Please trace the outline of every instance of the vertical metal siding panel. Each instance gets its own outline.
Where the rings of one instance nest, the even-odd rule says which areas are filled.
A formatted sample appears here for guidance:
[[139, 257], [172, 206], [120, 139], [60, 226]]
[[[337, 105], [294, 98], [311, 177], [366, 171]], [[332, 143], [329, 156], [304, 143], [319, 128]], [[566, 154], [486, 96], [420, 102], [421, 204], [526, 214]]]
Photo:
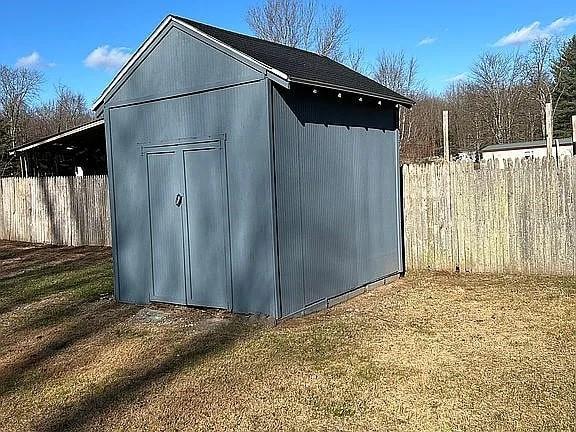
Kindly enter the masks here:
[[300, 126], [295, 116], [274, 87], [273, 92], [274, 134], [276, 181], [278, 243], [281, 307], [283, 317], [304, 308], [304, 295], [302, 249], [300, 176], [298, 131]]
[[396, 207], [397, 241], [398, 247], [397, 268], [399, 273], [404, 273], [406, 264], [405, 262], [406, 258], [406, 253], [404, 241], [404, 232], [405, 228], [404, 223], [403, 192], [403, 184], [402, 169], [400, 159], [400, 143], [398, 130], [396, 130], [393, 135], [394, 155], [396, 170]]
[[370, 179], [369, 166], [370, 162], [369, 153], [365, 151], [366, 145], [367, 131], [360, 129], [355, 131], [352, 138], [354, 145], [354, 164], [355, 168], [354, 175], [356, 215], [356, 247], [358, 252], [357, 257], [357, 275], [356, 286], [365, 284], [371, 280], [367, 275], [369, 267], [368, 263], [369, 247], [369, 243], [371, 242], [369, 224], [371, 215], [369, 211], [372, 197], [369, 193]]
[[[147, 184], [149, 189], [150, 215], [151, 224], [150, 237], [152, 244], [152, 261], [153, 289], [151, 295], [157, 300], [181, 304], [186, 304], [186, 276], [184, 268], [185, 255], [184, 250], [184, 235], [182, 223], [183, 217], [183, 208], [174, 205], [174, 197], [184, 190], [182, 182], [181, 163], [178, 159], [180, 155], [174, 152], [166, 152], [158, 154], [151, 154], [147, 155], [148, 175]], [[142, 235], [143, 239], [148, 236]]]
[[[120, 283], [118, 262], [117, 229], [116, 217], [114, 171], [113, 152], [110, 116], [110, 111], [107, 107], [104, 111], [104, 117], [106, 125], [105, 129], [106, 151], [107, 156], [108, 188], [108, 201], [110, 213], [110, 236], [113, 261], [114, 285], [114, 296], [117, 300], [121, 300], [123, 296], [120, 292]], [[148, 299], [144, 298], [139, 303], [147, 303]], [[143, 294], [147, 297], [148, 293], [147, 292]]]
[[365, 174], [368, 178], [368, 186], [364, 195], [365, 205], [368, 213], [365, 237], [365, 253], [366, 267], [363, 276], [365, 283], [372, 281], [387, 275], [401, 271], [399, 263], [399, 238], [398, 234], [400, 225], [398, 207], [398, 187], [399, 183], [396, 153], [395, 132], [391, 131], [371, 131], [367, 135], [365, 141]]
[[273, 81], [267, 80], [266, 84], [267, 90], [267, 106], [268, 134], [267, 138], [269, 145], [271, 166], [270, 180], [271, 186], [272, 208], [272, 218], [274, 226], [273, 235], [273, 241], [275, 254], [274, 261], [275, 266], [274, 271], [276, 276], [274, 290], [274, 296], [275, 312], [274, 317], [278, 318], [282, 317], [282, 311], [280, 287], [279, 258], [278, 235], [277, 198], [276, 183], [277, 179], [276, 170], [275, 142], [274, 129], [274, 108]]
[[111, 186], [111, 204], [114, 212], [113, 225], [115, 244], [113, 249], [117, 284], [117, 299], [124, 302], [141, 304], [150, 302], [150, 291], [152, 284], [150, 230], [148, 215], [146, 164], [145, 158], [141, 154], [139, 144], [134, 138], [136, 131], [144, 132], [147, 123], [144, 118], [136, 121], [128, 116], [126, 111], [110, 109], [107, 127], [110, 138], [109, 152], [112, 168], [109, 172]]
[[[283, 314], [296, 311], [307, 305], [345, 292], [367, 283], [400, 271], [398, 241], [399, 215], [397, 201], [398, 174], [392, 109], [387, 111], [367, 110], [357, 106], [346, 105], [311, 97], [296, 96], [280, 90], [274, 90], [275, 121], [280, 267]], [[302, 283], [306, 292], [302, 301]]]
[[[144, 159], [141, 155], [141, 144], [185, 142], [187, 138], [226, 134], [228, 186], [229, 190], [231, 257], [233, 296], [233, 310], [240, 312], [257, 312], [273, 315], [275, 311], [274, 296], [275, 277], [271, 186], [270, 177], [271, 167], [268, 129], [266, 99], [266, 82], [263, 76], [239, 63], [230, 63], [231, 59], [218, 51], [210, 50], [199, 56], [193, 57], [196, 50], [204, 49], [205, 45], [190, 38], [159, 45], [136, 70], [107, 106], [111, 110], [107, 126], [110, 131], [110, 145], [113, 164], [117, 248], [116, 252], [119, 286], [118, 299], [128, 302], [147, 303], [151, 281], [150, 266], [149, 221], [147, 215], [146, 176]], [[121, 101], [161, 97], [173, 91], [180, 91], [184, 86], [204, 88], [211, 85], [210, 76], [224, 70], [232, 81], [242, 82], [248, 77], [262, 79], [257, 82], [197, 94], [114, 108], [113, 104]], [[154, 81], [155, 71], [162, 76]]]
[[222, 214], [225, 208], [224, 201], [224, 192], [222, 188], [222, 149], [184, 151], [186, 208], [191, 274], [191, 286], [190, 299], [192, 304], [211, 307], [227, 308], [231, 306], [229, 302], [229, 268], [227, 258], [228, 254], [226, 238], [228, 236], [227, 215]]
[[385, 275], [399, 271], [398, 262], [398, 223], [397, 186], [398, 182], [397, 177], [394, 137], [394, 132], [370, 130], [356, 133], [361, 142], [357, 145], [359, 165], [357, 171], [357, 189], [359, 205], [358, 214], [359, 242], [359, 284], [365, 284], [378, 279]]
[[[301, 130], [302, 150], [299, 155], [302, 171], [301, 182], [306, 186], [302, 188], [302, 225], [304, 265], [304, 280], [307, 305], [352, 289], [356, 286], [357, 266], [354, 178], [353, 152], [354, 146], [347, 137], [347, 129], [342, 126], [328, 126], [308, 123]], [[305, 105], [305, 109], [314, 110], [314, 105]]]

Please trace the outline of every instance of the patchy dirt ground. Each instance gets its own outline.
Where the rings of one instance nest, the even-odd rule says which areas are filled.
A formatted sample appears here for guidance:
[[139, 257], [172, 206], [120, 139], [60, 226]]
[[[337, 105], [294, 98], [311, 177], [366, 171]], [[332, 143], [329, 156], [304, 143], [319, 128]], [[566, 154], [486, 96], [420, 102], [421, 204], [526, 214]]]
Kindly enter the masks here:
[[523, 430], [576, 430], [576, 279], [495, 275], [411, 274], [396, 283], [375, 290], [325, 312], [286, 322], [274, 328], [256, 319], [219, 312], [177, 307], [119, 305], [112, 300], [112, 273], [108, 249], [40, 247], [0, 241], [0, 429], [9, 431], [114, 430], [366, 431]]

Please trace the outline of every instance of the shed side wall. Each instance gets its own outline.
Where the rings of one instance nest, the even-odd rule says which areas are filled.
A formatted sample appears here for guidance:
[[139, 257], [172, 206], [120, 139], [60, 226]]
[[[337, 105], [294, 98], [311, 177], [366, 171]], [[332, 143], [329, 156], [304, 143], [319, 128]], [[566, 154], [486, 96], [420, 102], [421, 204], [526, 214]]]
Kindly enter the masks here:
[[398, 198], [399, 189], [397, 140], [395, 108], [369, 108], [298, 93], [294, 94], [275, 88], [273, 92], [274, 130], [281, 309], [284, 317], [326, 298], [333, 297], [384, 277], [402, 271]]

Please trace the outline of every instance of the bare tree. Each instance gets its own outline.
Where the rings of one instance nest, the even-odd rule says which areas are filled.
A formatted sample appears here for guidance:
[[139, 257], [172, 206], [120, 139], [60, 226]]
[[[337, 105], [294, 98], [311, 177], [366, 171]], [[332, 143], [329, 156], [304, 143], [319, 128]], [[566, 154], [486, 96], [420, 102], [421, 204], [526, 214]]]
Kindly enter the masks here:
[[25, 114], [31, 103], [37, 97], [43, 78], [40, 72], [32, 69], [22, 68], [11, 68], [7, 66], [0, 66], [0, 114], [7, 126], [9, 145], [14, 148], [19, 142]]
[[54, 105], [56, 117], [55, 132], [61, 132], [93, 119], [93, 115], [91, 111], [88, 107], [85, 98], [82, 94], [74, 92], [66, 86], [62, 85], [57, 85], [56, 92], [57, 97], [53, 104]]
[[[418, 67], [416, 59], [413, 57], [408, 58], [403, 51], [395, 52], [390, 52], [382, 51], [379, 55], [377, 59], [373, 77], [376, 81], [389, 88], [403, 95], [416, 99], [419, 93], [423, 92], [423, 83], [418, 77]], [[409, 142], [412, 138], [414, 119], [409, 110], [401, 107], [399, 123], [401, 146]]]
[[365, 50], [360, 47], [354, 49], [350, 48], [347, 53], [345, 60], [345, 64], [353, 70], [360, 73], [363, 73], [365, 69], [364, 64]]
[[316, 12], [316, 5], [312, 2], [305, 2], [298, 0], [267, 0], [261, 5], [251, 7], [248, 11], [247, 17], [247, 21], [250, 27], [257, 36], [264, 39], [293, 47], [300, 47], [306, 49], [310, 48], [313, 29], [313, 23]]
[[443, 109], [449, 109], [451, 119], [450, 123], [451, 151], [455, 152], [466, 151], [471, 151], [478, 152], [481, 146], [484, 144], [493, 142], [492, 137], [485, 127], [478, 108], [480, 104], [478, 100], [482, 97], [469, 82], [453, 82], [444, 93], [443, 98]]
[[499, 52], [495, 53], [485, 53], [481, 55], [471, 69], [471, 77], [468, 90], [479, 95], [475, 100], [477, 104], [475, 108], [480, 115], [484, 124], [490, 131], [495, 142], [500, 143], [510, 142], [514, 139], [517, 123], [521, 118], [521, 112], [526, 103], [528, 90], [526, 86], [527, 80], [525, 58], [518, 53], [508, 54]]
[[349, 32], [349, 28], [346, 23], [345, 13], [342, 7], [338, 6], [333, 6], [329, 8], [324, 7], [324, 13], [318, 17], [318, 24], [316, 25], [314, 38], [315, 50], [319, 54], [333, 59], [339, 61], [343, 61], [343, 48], [346, 42]]
[[260, 38], [290, 46], [314, 51], [321, 55], [329, 57], [339, 61], [343, 58], [344, 47], [349, 33], [344, 10], [339, 6], [324, 7], [320, 10], [314, 1], [296, 0], [265, 0], [262, 4], [251, 7], [248, 11], [246, 19], [253, 32]]
[[[563, 44], [560, 38], [542, 38], [532, 42], [527, 55], [527, 70], [529, 83], [532, 88], [531, 97], [538, 103], [540, 108], [539, 119], [542, 132], [542, 136], [546, 136], [545, 108], [547, 103], [552, 103], [553, 111], [555, 114], [559, 99], [563, 96], [565, 89], [561, 88], [562, 80], [555, 80], [552, 71], [553, 64], [556, 62], [562, 63], [561, 51]], [[557, 73], [561, 76], [565, 70], [560, 66]]]
[[33, 139], [52, 134], [61, 132], [87, 122], [93, 119], [93, 115], [87, 106], [86, 101], [83, 95], [75, 92], [63, 85], [58, 85], [56, 88], [56, 98], [42, 105], [34, 110], [29, 117], [26, 127], [28, 134], [27, 139]]
[[422, 83], [418, 78], [418, 65], [416, 59], [413, 57], [408, 58], [403, 51], [393, 52], [382, 51], [378, 56], [374, 72], [374, 79], [383, 85], [406, 96], [414, 96], [422, 87]]
[[402, 161], [415, 161], [429, 158], [438, 155], [442, 148], [442, 124], [439, 120], [442, 116], [442, 110], [445, 109], [445, 104], [442, 98], [426, 91], [422, 91], [415, 95], [416, 103], [411, 111], [406, 111], [411, 123], [411, 132], [409, 138], [407, 137], [402, 141], [401, 152]]

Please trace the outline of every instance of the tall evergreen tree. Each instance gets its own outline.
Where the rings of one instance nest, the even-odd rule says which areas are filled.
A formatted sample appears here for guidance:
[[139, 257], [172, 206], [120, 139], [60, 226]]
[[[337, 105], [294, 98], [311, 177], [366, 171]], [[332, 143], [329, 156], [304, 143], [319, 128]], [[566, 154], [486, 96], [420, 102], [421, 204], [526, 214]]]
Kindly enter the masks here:
[[556, 83], [556, 87], [554, 99], [558, 101], [555, 111], [554, 122], [555, 135], [559, 137], [571, 137], [572, 131], [571, 117], [576, 114], [576, 34], [565, 43], [559, 57], [553, 65], [553, 72]]

